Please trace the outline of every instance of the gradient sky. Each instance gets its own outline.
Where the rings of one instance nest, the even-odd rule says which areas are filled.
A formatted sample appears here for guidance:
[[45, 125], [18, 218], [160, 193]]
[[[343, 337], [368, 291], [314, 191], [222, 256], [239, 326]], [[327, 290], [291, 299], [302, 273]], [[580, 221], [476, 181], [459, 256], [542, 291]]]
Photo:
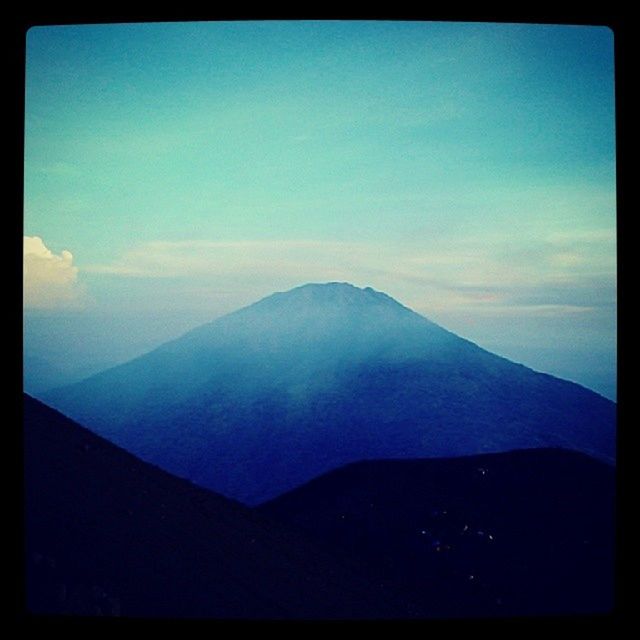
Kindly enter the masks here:
[[35, 27], [27, 34], [25, 171], [25, 385], [31, 392], [65, 382], [136, 355], [188, 329], [271, 293], [311, 281], [344, 281], [381, 290], [451, 330], [515, 361], [576, 381], [615, 399], [616, 226], [613, 35], [604, 27], [402, 22], [298, 22], [294, 21]]

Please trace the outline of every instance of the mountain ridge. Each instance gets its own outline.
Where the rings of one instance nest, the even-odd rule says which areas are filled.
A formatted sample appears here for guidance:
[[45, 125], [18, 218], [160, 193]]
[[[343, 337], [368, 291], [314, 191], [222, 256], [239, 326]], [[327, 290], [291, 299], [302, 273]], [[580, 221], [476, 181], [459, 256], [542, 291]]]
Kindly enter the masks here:
[[340, 467], [252, 510], [144, 462], [25, 394], [24, 421], [26, 611], [36, 615], [251, 619], [412, 619], [608, 613], [613, 603], [615, 470], [581, 453], [558, 449], [535, 449], [450, 459], [367, 460]]
[[370, 576], [352, 571], [305, 537], [237, 503], [148, 464], [25, 394], [23, 428], [25, 484], [25, 514], [26, 611], [38, 615], [143, 617], [147, 618], [296, 619], [403, 617], [403, 605], [370, 581]]
[[324, 474], [258, 507], [258, 511], [286, 523], [347, 558], [353, 558], [378, 570], [379, 580], [404, 587], [407, 599], [419, 611], [426, 611], [436, 603], [440, 615], [453, 617], [611, 613], [614, 600], [615, 496], [616, 471], [610, 466], [574, 450], [539, 448], [456, 458], [357, 461]]

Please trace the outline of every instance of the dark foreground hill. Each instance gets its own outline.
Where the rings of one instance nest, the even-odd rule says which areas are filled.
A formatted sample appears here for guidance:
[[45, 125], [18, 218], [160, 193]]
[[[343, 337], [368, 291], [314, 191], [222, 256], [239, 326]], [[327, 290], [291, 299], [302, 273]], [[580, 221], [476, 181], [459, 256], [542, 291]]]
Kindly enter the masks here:
[[377, 618], [392, 615], [403, 617], [402, 609], [380, 594], [379, 585], [343, 567], [312, 543], [241, 505], [172, 476], [140, 460], [86, 430], [26, 395], [24, 409], [27, 610], [32, 613], [160, 617], [253, 618]]
[[580, 453], [543, 449], [451, 459], [360, 462], [329, 473], [260, 507], [260, 511], [298, 528], [333, 550], [375, 568], [384, 583], [400, 585], [417, 616], [433, 610], [443, 617], [610, 613], [613, 603], [614, 539], [614, 469]]
[[258, 504], [338, 466], [364, 459], [456, 456], [534, 447], [561, 447], [579, 450], [612, 463], [615, 457], [616, 404], [581, 386], [534, 371], [490, 353], [431, 322], [382, 293], [345, 284], [309, 284], [284, 293], [278, 293], [196, 329], [142, 357], [46, 395], [44, 400], [75, 420], [139, 456], [171, 472], [248, 504]]

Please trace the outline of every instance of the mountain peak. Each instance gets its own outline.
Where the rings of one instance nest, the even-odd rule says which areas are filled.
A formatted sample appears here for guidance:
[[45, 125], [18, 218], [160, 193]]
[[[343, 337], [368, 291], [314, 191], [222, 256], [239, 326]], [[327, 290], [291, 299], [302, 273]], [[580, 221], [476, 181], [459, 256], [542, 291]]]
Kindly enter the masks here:
[[406, 307], [385, 293], [375, 290], [369, 286], [362, 288], [347, 282], [328, 282], [326, 283], [309, 283], [298, 286], [287, 291], [274, 293], [257, 302], [256, 305], [289, 303], [304, 304], [315, 303], [328, 304], [334, 306], [368, 306], [381, 304], [406, 310]]
[[183, 477], [253, 505], [342, 463], [375, 457], [447, 457], [538, 446], [573, 448], [612, 462], [615, 456], [615, 405], [579, 386], [537, 373], [485, 351], [372, 288], [360, 288], [347, 283], [310, 283], [271, 296], [207, 323], [137, 359], [46, 396], [55, 407], [135, 453]]

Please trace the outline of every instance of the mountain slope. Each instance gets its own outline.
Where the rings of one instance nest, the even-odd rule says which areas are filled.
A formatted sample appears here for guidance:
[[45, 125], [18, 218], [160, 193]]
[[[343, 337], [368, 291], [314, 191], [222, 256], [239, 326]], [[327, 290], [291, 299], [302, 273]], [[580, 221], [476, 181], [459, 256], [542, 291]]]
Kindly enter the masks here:
[[554, 446], [580, 450], [610, 462], [615, 457], [615, 404], [580, 386], [536, 372], [492, 354], [434, 324], [380, 292], [338, 283], [308, 285], [274, 295], [194, 330], [137, 359], [94, 376], [82, 382], [45, 394], [45, 401], [114, 442], [176, 474], [252, 505], [264, 501], [332, 468], [360, 459], [451, 456], [533, 447]]
[[232, 618], [371, 618], [405, 615], [403, 610], [367, 576], [361, 577], [300, 536], [241, 505], [165, 473], [95, 435], [26, 395], [24, 401], [26, 571], [27, 575], [27, 611], [42, 614]]
[[376, 568], [383, 582], [399, 585], [417, 612], [436, 607], [441, 616], [482, 616], [610, 613], [613, 601], [615, 469], [577, 452], [542, 449], [450, 459], [361, 462], [337, 469], [259, 507], [259, 511], [298, 528], [331, 549]]

